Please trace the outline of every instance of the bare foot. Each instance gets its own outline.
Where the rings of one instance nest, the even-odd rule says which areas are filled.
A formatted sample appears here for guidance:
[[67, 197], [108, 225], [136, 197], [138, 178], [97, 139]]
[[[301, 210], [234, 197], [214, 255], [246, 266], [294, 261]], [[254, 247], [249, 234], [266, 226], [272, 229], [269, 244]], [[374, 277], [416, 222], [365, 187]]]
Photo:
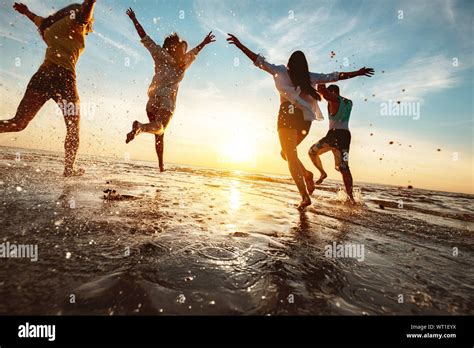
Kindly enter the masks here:
[[302, 211], [307, 207], [311, 205], [311, 200], [309, 196], [303, 199], [302, 200], [297, 207], [298, 210], [301, 211]]
[[164, 172], [165, 171], [164, 166], [160, 166], [160, 172]]
[[140, 124], [138, 121], [134, 121], [132, 127], [132, 131], [127, 134], [126, 142], [127, 144], [131, 142], [140, 132]]
[[85, 174], [85, 170], [81, 168], [80, 168], [76, 170], [65, 170], [63, 175], [65, 176], [63, 177], [76, 177], [81, 176]]
[[307, 188], [309, 195], [312, 195], [315, 189], [314, 178], [313, 173], [309, 171], [304, 175], [304, 178]]
[[326, 173], [322, 173], [320, 177], [316, 182], [316, 185], [320, 185], [327, 177], [327, 174]]

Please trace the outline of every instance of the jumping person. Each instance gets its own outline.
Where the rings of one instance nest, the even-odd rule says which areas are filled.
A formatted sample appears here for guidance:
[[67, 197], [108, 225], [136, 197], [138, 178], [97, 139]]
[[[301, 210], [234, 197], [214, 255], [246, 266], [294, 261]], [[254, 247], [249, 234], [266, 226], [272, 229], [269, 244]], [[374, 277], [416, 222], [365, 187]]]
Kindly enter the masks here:
[[80, 111], [80, 101], [76, 84], [76, 64], [85, 47], [85, 36], [92, 31], [93, 11], [96, 0], [86, 0], [81, 4], [72, 4], [45, 18], [38, 16], [29, 10], [27, 6], [21, 3], [15, 3], [13, 6], [15, 10], [29, 18], [36, 26], [47, 46], [44, 62], [30, 80], [23, 98], [13, 119], [0, 121], [0, 133], [21, 131], [26, 128], [29, 123], [48, 100], [53, 99], [62, 110], [66, 124], [65, 153], [65, 163], [64, 176], [68, 177], [83, 174], [84, 170], [75, 170], [74, 166], [79, 145]]
[[317, 119], [322, 121], [323, 117], [317, 102], [322, 99], [314, 88], [321, 83], [328, 83], [360, 76], [373, 76], [373, 69], [365, 67], [357, 71], [350, 72], [326, 74], [310, 73], [305, 55], [300, 51], [296, 51], [290, 56], [287, 66], [281, 65], [274, 65], [267, 62], [263, 56], [255, 54], [240, 42], [234, 35], [229, 34], [228, 42], [238, 48], [258, 67], [273, 75], [276, 87], [280, 95], [280, 108], [278, 118], [278, 130], [282, 151], [282, 157], [287, 160], [290, 172], [301, 196], [301, 200], [297, 209], [302, 210], [311, 204], [310, 196], [314, 190], [313, 174], [304, 167], [297, 155], [297, 147], [305, 138], [308, 134], [312, 121]]
[[353, 104], [351, 100], [345, 98], [340, 95], [339, 87], [336, 85], [331, 85], [327, 88], [323, 83], [318, 86], [318, 91], [328, 102], [329, 130], [326, 136], [320, 140], [310, 148], [309, 153], [310, 158], [321, 174], [319, 179], [315, 184], [321, 184], [327, 176], [319, 156], [325, 152], [332, 151], [335, 159], [336, 168], [342, 175], [347, 194], [351, 203], [355, 203], [353, 195], [353, 180], [348, 162], [349, 156], [349, 151], [351, 139], [351, 134], [349, 130], [349, 121]]
[[163, 150], [164, 152], [164, 133], [174, 113], [179, 84], [183, 79], [186, 71], [193, 62], [200, 51], [207, 45], [215, 41], [215, 36], [210, 32], [198, 46], [187, 52], [188, 44], [176, 34], [166, 37], [162, 47], [154, 42], [146, 33], [138, 21], [133, 10], [130, 7], [126, 12], [134, 24], [142, 43], [149, 51], [155, 63], [155, 74], [148, 90], [148, 95], [149, 99], [146, 108], [149, 123], [143, 124], [138, 121], [133, 121], [132, 130], [127, 134], [126, 143], [130, 142], [139, 134], [143, 132], [150, 133], [155, 135], [155, 145], [159, 163], [160, 171], [164, 172]]

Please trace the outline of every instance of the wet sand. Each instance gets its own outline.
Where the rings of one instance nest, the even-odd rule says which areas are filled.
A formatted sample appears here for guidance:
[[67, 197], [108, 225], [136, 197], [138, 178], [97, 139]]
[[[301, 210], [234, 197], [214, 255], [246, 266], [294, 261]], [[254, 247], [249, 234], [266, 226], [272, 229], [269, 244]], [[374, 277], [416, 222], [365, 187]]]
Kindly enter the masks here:
[[[103, 158], [82, 158], [79, 164], [87, 170], [85, 177], [62, 179], [62, 154], [23, 150], [20, 162], [15, 160], [16, 149], [0, 147], [0, 243], [38, 244], [38, 261], [14, 258], [0, 258], [0, 314], [197, 315], [204, 314], [297, 315], [384, 314], [473, 314], [474, 273], [473, 210], [474, 196], [370, 184], [357, 184], [361, 191], [358, 207], [347, 207], [339, 197], [340, 182], [327, 181], [315, 191], [312, 206], [301, 214], [294, 208], [299, 196], [289, 178], [175, 166], [161, 175], [153, 163], [117, 161]], [[324, 250], [334, 244], [364, 246], [364, 259], [328, 257]]]

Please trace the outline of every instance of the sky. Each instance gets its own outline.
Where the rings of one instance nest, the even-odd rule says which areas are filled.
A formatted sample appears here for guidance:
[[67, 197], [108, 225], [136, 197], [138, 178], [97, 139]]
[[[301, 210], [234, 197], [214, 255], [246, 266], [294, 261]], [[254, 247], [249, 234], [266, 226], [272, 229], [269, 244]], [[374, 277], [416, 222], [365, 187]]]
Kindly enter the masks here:
[[[153, 76], [153, 62], [147, 50], [142, 46], [131, 22], [125, 14], [126, 8], [132, 7], [147, 33], [158, 43], [175, 30], [194, 48], [211, 29], [216, 35], [217, 42], [205, 48], [188, 71], [180, 86], [176, 112], [166, 132], [165, 161], [171, 163], [289, 175], [287, 165], [279, 156], [280, 149], [276, 127], [279, 99], [271, 75], [255, 67], [240, 51], [225, 42], [226, 33], [234, 33], [252, 50], [263, 55], [273, 64], [285, 64], [293, 50], [305, 51], [311, 72], [353, 71], [365, 66], [375, 68], [375, 75], [338, 82], [342, 95], [352, 100], [354, 105], [350, 125], [352, 136], [350, 163], [355, 182], [370, 182], [457, 192], [474, 193], [473, 172], [473, 26], [474, 2], [449, 0], [361, 1], [273, 1], [189, 0], [185, 1], [137, 0], [97, 0], [94, 30], [86, 39], [86, 48], [77, 65], [77, 77], [82, 106], [80, 155], [111, 156], [124, 159], [156, 161], [153, 135], [141, 135], [129, 145], [125, 145], [125, 136], [134, 120], [146, 121], [147, 88]], [[12, 9], [13, 1], [0, 0], [0, 119], [12, 118], [30, 79], [44, 60], [45, 46], [33, 23]], [[0, 145], [62, 151], [65, 128], [63, 118], [54, 102], [49, 101], [22, 133], [0, 134]], [[309, 137], [297, 148], [303, 163], [316, 172], [307, 155], [310, 146], [326, 134], [328, 126], [327, 116], [323, 122], [313, 122]], [[23, 0], [33, 12], [44, 17], [71, 2], [62, 0]], [[321, 157], [331, 179], [340, 179], [330, 154]], [[327, 105], [323, 101], [320, 108], [327, 114]]]

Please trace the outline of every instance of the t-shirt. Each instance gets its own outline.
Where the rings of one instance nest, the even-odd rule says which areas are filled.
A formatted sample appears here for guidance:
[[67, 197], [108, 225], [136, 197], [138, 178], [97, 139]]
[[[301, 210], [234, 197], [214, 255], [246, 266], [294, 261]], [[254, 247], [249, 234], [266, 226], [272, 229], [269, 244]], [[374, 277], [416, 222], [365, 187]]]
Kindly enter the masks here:
[[[86, 25], [79, 22], [69, 16], [65, 16], [47, 28], [44, 32], [44, 40], [47, 44], [47, 48], [45, 56], [44, 64], [55, 64], [65, 68], [75, 73], [75, 68], [78, 60], [85, 47], [85, 35]], [[44, 19], [45, 18], [37, 16], [34, 22], [39, 27]]]

